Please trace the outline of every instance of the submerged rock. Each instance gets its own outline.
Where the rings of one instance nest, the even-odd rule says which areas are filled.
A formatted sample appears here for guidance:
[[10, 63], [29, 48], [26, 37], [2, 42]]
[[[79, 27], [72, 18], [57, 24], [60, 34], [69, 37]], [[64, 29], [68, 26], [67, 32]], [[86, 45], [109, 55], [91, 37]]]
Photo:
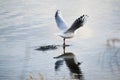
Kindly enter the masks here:
[[[43, 45], [45, 46], [41, 46], [38, 48], [34, 50], [45, 51], [58, 49], [58, 47], [62, 47], [62, 45]], [[71, 45], [66, 45], [66, 47], [70, 46]]]
[[37, 50], [44, 51], [57, 49], [59, 45], [47, 45], [45, 46], [41, 46], [35, 50]]

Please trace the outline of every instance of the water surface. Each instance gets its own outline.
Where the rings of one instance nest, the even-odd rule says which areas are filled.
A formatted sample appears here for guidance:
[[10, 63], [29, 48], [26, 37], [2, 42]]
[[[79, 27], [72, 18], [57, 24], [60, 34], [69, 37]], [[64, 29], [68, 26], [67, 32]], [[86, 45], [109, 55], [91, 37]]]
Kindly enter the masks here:
[[[56, 79], [60, 80], [65, 79], [70, 80], [74, 79], [79, 80], [119, 80], [120, 78], [120, 26], [119, 28], [120, 22], [120, 1], [118, 0], [76, 0], [77, 1], [71, 0], [58, 0], [60, 1], [52, 0], [0, 0], [0, 20], [1, 18], [0, 25], [0, 80], [25, 80], [31, 77], [38, 78], [42, 76], [46, 79], [51, 80], [56, 80]], [[73, 39], [67, 40], [67, 44], [71, 46], [66, 47], [65, 53], [71, 53], [67, 56], [62, 54], [64, 54], [63, 48], [60, 46], [57, 49], [44, 51], [35, 50], [41, 46], [53, 45], [62, 45], [62, 38], [54, 34], [59, 32], [56, 26], [55, 20], [54, 19], [54, 15], [57, 9], [61, 10], [63, 16], [70, 26], [75, 19], [84, 14], [86, 14], [89, 16], [88, 20], [84, 26], [77, 31], [75, 36]], [[61, 55], [63, 55], [64, 56], [58, 59], [53, 58]], [[76, 61], [82, 63], [79, 65], [76, 64]], [[58, 68], [56, 70], [56, 64], [59, 64]]]

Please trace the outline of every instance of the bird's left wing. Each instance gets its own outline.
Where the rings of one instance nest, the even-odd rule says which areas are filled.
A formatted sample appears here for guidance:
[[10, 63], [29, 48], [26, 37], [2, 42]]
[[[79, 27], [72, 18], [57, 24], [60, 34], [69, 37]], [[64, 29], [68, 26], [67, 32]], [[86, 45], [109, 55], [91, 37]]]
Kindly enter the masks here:
[[58, 9], [55, 14], [55, 18], [58, 28], [64, 32], [65, 31], [69, 28], [68, 27], [60, 12]]
[[69, 32], [67, 33], [72, 32], [73, 32], [80, 27], [82, 27], [85, 22], [87, 17], [89, 17], [87, 15], [83, 15], [81, 16], [74, 21], [72, 25], [66, 32], [66, 33]]

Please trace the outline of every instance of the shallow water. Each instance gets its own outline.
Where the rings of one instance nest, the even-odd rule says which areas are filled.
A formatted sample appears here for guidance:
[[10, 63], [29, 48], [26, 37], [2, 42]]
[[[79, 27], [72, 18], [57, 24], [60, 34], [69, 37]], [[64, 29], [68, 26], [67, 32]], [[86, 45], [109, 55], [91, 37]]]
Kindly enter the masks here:
[[[71, 80], [74, 78], [76, 79], [80, 78], [80, 80], [119, 80], [120, 78], [120, 26], [119, 28], [120, 22], [120, 0], [92, 0], [91, 2], [88, 0], [75, 0], [77, 1], [71, 0], [58, 0], [60, 1], [52, 0], [0, 0], [0, 20], [1, 18], [0, 25], [0, 80], [26, 80], [31, 76], [35, 78], [43, 77], [48, 80], [56, 80], [56, 79], [60, 80], [64, 79]], [[41, 51], [35, 50], [41, 46], [54, 45], [62, 45], [62, 39], [58, 36], [54, 35], [59, 31], [56, 26], [55, 20], [54, 19], [54, 15], [57, 9], [61, 10], [63, 16], [70, 26], [74, 20], [83, 14], [87, 14], [89, 17], [85, 25], [77, 31], [75, 37], [72, 39], [66, 41], [69, 46], [65, 49], [65, 53], [70, 53], [70, 55], [63, 55], [64, 51], [61, 46], [53, 50]], [[55, 59], [54, 57], [60, 56], [62, 55], [62, 57]], [[76, 62], [82, 63], [79, 65], [75, 65]], [[56, 68], [57, 65], [57, 70]]]

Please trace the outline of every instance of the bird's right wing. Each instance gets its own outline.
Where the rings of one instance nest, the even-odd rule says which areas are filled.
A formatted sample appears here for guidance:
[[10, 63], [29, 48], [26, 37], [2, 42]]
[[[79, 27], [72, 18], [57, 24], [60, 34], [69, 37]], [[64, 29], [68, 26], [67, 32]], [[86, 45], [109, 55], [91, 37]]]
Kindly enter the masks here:
[[60, 12], [58, 9], [55, 14], [55, 18], [58, 28], [64, 32], [65, 31], [69, 28], [68, 27]]
[[83, 15], [81, 16], [75, 20], [71, 26], [66, 32], [66, 33], [69, 32], [67, 33], [72, 32], [73, 32], [80, 27], [82, 27], [83, 26], [85, 22], [87, 17], [89, 17], [87, 15]]

